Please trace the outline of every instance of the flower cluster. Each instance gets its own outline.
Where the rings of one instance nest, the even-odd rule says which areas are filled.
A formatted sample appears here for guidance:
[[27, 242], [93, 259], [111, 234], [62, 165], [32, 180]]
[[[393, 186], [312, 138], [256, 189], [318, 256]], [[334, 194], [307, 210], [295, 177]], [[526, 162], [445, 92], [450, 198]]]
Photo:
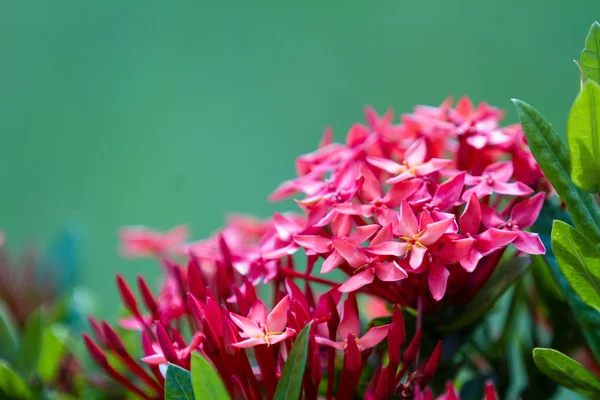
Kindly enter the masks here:
[[[367, 107], [367, 124], [352, 125], [343, 144], [333, 142], [333, 132], [327, 129], [317, 150], [296, 159], [297, 177], [281, 184], [269, 198], [275, 202], [295, 195], [301, 213], [277, 214], [265, 221], [242, 216], [231, 217], [226, 226], [206, 241], [188, 242], [183, 227], [164, 235], [139, 228], [122, 232], [123, 250], [127, 256], [157, 256], [167, 272], [159, 296], [154, 296], [141, 276], [138, 280], [138, 288], [147, 312], [143, 312], [126, 282], [118, 276], [118, 288], [131, 317], [121, 321], [123, 328], [142, 330], [145, 370], [127, 352], [112, 327], [91, 320], [96, 341], [84, 336], [90, 354], [111, 376], [146, 399], [161, 395], [164, 382], [162, 371], [168, 362], [189, 369], [191, 352], [198, 351], [211, 360], [234, 398], [272, 398], [282, 369], [297, 333], [312, 321], [307, 365], [303, 383], [305, 399], [316, 398], [325, 376], [327, 398], [352, 398], [368, 359], [375, 359], [378, 365], [365, 389], [365, 398], [384, 399], [396, 394], [403, 398], [432, 398], [429, 392], [420, 393], [437, 369], [442, 353], [440, 343], [425, 362], [418, 362], [422, 314], [448, 305], [465, 303], [477, 293], [493, 272], [511, 243], [516, 249], [511, 256], [546, 252], [538, 236], [525, 230], [535, 222], [550, 187], [528, 149], [519, 125], [501, 127], [502, 111], [483, 103], [476, 107], [465, 97], [453, 107], [450, 99], [438, 107], [419, 106], [395, 125], [392, 113], [380, 116]], [[382, 300], [395, 308], [389, 324], [374, 326], [362, 333], [357, 298], [359, 294]], [[150, 389], [150, 393], [110, 366], [105, 351], [113, 352]], [[406, 346], [403, 316], [397, 306], [415, 308], [419, 316], [414, 337]], [[257, 296], [258, 284], [271, 286], [274, 306], [271, 310]], [[335, 389], [337, 352], [343, 353], [339, 383]], [[179, 266], [168, 258], [179, 255], [189, 256], [187, 266]], [[185, 321], [191, 333], [186, 341], [182, 327]], [[328, 273], [344, 279], [325, 278]], [[246, 352], [252, 347], [254, 358]]]

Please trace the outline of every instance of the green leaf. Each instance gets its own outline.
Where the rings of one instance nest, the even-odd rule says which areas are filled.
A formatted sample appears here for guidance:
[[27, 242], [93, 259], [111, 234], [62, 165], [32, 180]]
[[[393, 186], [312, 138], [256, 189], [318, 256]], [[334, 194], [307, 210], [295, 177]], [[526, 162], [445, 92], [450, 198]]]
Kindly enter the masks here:
[[561, 385], [567, 388], [577, 392], [592, 396], [600, 396], [600, 380], [583, 366], [574, 360], [560, 352], [553, 349], [539, 348], [533, 349], [533, 356], [536, 366], [552, 379]]
[[0, 394], [3, 394], [2, 398], [17, 399], [27, 399], [31, 397], [31, 394], [26, 384], [4, 361], [0, 361]]
[[582, 90], [576, 99], [569, 116], [567, 131], [567, 136], [571, 162], [571, 178], [578, 187], [588, 192], [595, 193], [600, 192], [600, 87], [597, 83], [587, 80], [584, 85]]
[[9, 325], [2, 314], [0, 312], [0, 359], [11, 360], [17, 346], [15, 340], [14, 336], [13, 336]]
[[42, 318], [41, 311], [39, 310], [29, 316], [24, 329], [24, 334], [19, 348], [19, 352], [15, 362], [18, 371], [27, 376], [33, 372], [38, 361], [41, 349], [42, 331]]
[[193, 353], [191, 363], [191, 375], [193, 391], [196, 398], [201, 399], [231, 399], [225, 387], [213, 365], [198, 353]]
[[546, 248], [546, 253], [543, 258], [548, 268], [571, 310], [580, 327], [583, 334], [596, 360], [600, 360], [600, 313], [594, 308], [588, 305], [577, 295], [560, 269], [557, 261], [551, 246], [551, 228], [554, 220], [558, 219], [568, 223], [572, 223], [570, 216], [562, 209], [554, 203], [546, 202], [543, 207], [539, 216], [532, 228], [534, 231], [539, 232], [540, 237]]
[[584, 74], [587, 79], [590, 79], [600, 84], [600, 25], [598, 22], [594, 22], [591, 27], [585, 42], [585, 47], [581, 54], [580, 65]]
[[37, 370], [39, 375], [43, 382], [48, 383], [53, 381], [59, 369], [61, 358], [65, 352], [66, 348], [65, 343], [68, 338], [68, 332], [66, 328], [58, 324], [54, 324], [45, 328], [43, 332], [40, 358], [37, 365]]
[[193, 400], [195, 399], [190, 372], [178, 366], [172, 364], [168, 364], [165, 387], [165, 400]]
[[513, 102], [518, 112], [522, 127], [533, 155], [548, 179], [566, 205], [578, 229], [586, 233], [591, 241], [600, 243], [600, 209], [591, 194], [582, 191], [570, 180], [570, 159], [567, 147], [548, 121], [536, 110], [526, 103], [515, 99]]
[[274, 395], [274, 400], [296, 400], [300, 398], [303, 376], [307, 360], [308, 346], [308, 335], [312, 325], [312, 322], [303, 328], [296, 339], [287, 359]]
[[577, 294], [589, 305], [594, 307], [600, 311], [600, 254], [592, 244], [579, 232], [566, 223], [559, 221], [555, 221], [553, 225], [552, 234], [552, 248], [561, 270]]
[[516, 258], [499, 265], [496, 269], [493, 274], [483, 287], [465, 306], [461, 308], [447, 319], [452, 322], [439, 328], [440, 331], [452, 331], [457, 330], [468, 325], [482, 317], [495, 303], [498, 298], [509, 288], [514, 284], [524, 271], [528, 268], [531, 263], [531, 259], [521, 258]]

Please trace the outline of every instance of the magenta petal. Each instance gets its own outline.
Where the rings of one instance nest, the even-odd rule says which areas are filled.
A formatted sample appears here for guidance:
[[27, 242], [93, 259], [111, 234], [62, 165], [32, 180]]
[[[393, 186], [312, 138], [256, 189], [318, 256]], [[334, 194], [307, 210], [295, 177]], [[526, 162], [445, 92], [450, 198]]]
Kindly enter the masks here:
[[472, 235], [473, 236], [477, 234], [482, 220], [482, 214], [480, 205], [478, 197], [473, 193], [470, 197], [466, 205], [466, 207], [463, 213], [459, 219], [459, 224], [461, 229], [463, 233]]
[[533, 189], [524, 184], [520, 182], [509, 183], [501, 182], [496, 181], [493, 186], [494, 191], [501, 194], [519, 196], [529, 195], [529, 194], [533, 193]]
[[373, 157], [367, 157], [366, 161], [370, 164], [391, 174], [395, 175], [405, 169], [404, 166], [393, 161], [385, 158]]
[[420, 237], [419, 241], [426, 246], [430, 245], [436, 242], [448, 229], [454, 222], [454, 218], [448, 218], [448, 219], [436, 222], [431, 223], [427, 225], [424, 234]]
[[443, 159], [432, 159], [427, 162], [418, 166], [414, 167], [415, 174], [418, 176], [425, 176], [437, 171], [449, 165], [452, 161]]
[[358, 268], [367, 263], [368, 260], [362, 249], [354, 244], [346, 240], [337, 238], [332, 240], [335, 248], [350, 265], [354, 268]]
[[373, 215], [375, 211], [375, 207], [369, 204], [344, 203], [335, 206], [335, 210], [341, 214], [361, 216], [369, 218]]
[[446, 290], [447, 281], [449, 276], [449, 272], [444, 265], [436, 262], [432, 264], [428, 271], [428, 285], [431, 293], [434, 299], [438, 301], [443, 298]]
[[421, 186], [422, 182], [419, 180], [407, 180], [392, 186], [386, 194], [383, 199], [383, 203], [390, 207], [398, 207], [401, 203], [401, 202], [409, 197]]
[[464, 238], [446, 243], [441, 250], [438, 255], [438, 260], [445, 264], [453, 264], [460, 261], [468, 255], [472, 250], [476, 240], [472, 238]]
[[391, 184], [396, 184], [405, 181], [414, 177], [413, 173], [409, 170], [403, 170], [405, 171], [401, 172], [397, 175], [387, 180], [386, 183]]
[[380, 229], [376, 236], [371, 240], [370, 247], [373, 247], [383, 243], [391, 241], [393, 239], [392, 224], [388, 223]]
[[347, 237], [351, 232], [353, 225], [352, 217], [342, 214], [337, 213], [333, 218], [331, 225], [334, 236], [341, 237]]
[[375, 268], [375, 273], [380, 280], [385, 281], [396, 281], [404, 279], [408, 277], [406, 271], [402, 268], [394, 261], [390, 263], [378, 264]]
[[478, 264], [479, 260], [483, 257], [481, 253], [476, 249], [472, 249], [470, 253], [464, 258], [460, 261], [461, 266], [468, 272], [471, 272], [475, 270]]
[[347, 240], [352, 243], [358, 246], [359, 245], [368, 239], [378, 231], [381, 229], [381, 225], [372, 224], [370, 225], [360, 226], [356, 228], [354, 232], [350, 236]]
[[319, 336], [315, 336], [315, 341], [319, 344], [335, 348], [339, 350], [344, 350], [347, 343], [343, 342], [335, 342], [327, 338]]
[[282, 332], [287, 324], [287, 313], [289, 305], [289, 297], [287, 294], [273, 309], [269, 314], [266, 321], [266, 324], [270, 332]]
[[250, 320], [246, 318], [234, 313], [230, 313], [230, 316], [235, 325], [242, 330], [246, 337], [252, 337], [260, 335], [264, 333], [255, 321]]
[[409, 263], [412, 269], [415, 270], [419, 268], [423, 262], [424, 256], [428, 249], [416, 246], [413, 246], [410, 252], [410, 258]]
[[503, 247], [514, 241], [517, 237], [517, 232], [512, 231], [502, 230], [491, 228], [479, 235], [477, 239], [477, 247], [481, 252], [484, 256], [490, 253], [495, 250]]
[[338, 288], [339, 291], [345, 293], [354, 291], [364, 286], [373, 282], [374, 278], [374, 273], [372, 268], [367, 268], [362, 271], [352, 276], [343, 284]]
[[162, 353], [158, 353], [160, 354], [156, 354], [148, 356], [142, 357], [141, 360], [142, 361], [148, 364], [153, 365], [165, 364], [167, 361], [165, 357]]
[[364, 163], [360, 167], [360, 172], [364, 177], [364, 181], [360, 191], [361, 194], [364, 199], [369, 202], [378, 199], [382, 196], [380, 183], [376, 177], [370, 169]]
[[332, 245], [331, 239], [320, 236], [314, 235], [295, 235], [294, 240], [297, 244], [306, 249], [309, 249], [319, 254], [326, 253], [332, 250], [333, 246]]
[[494, 208], [484, 204], [481, 206], [481, 210], [482, 220], [485, 226], [489, 228], [496, 228], [504, 224], [504, 220], [498, 215]]
[[273, 224], [279, 236], [283, 241], [287, 241], [291, 239], [292, 235], [299, 232], [301, 228], [294, 222], [283, 215], [279, 213], [275, 213], [273, 216]]
[[518, 249], [526, 253], [531, 254], [545, 254], [546, 250], [538, 235], [537, 234], [521, 231], [519, 231], [517, 238], [513, 241], [513, 245]]
[[511, 220], [515, 223], [522, 229], [529, 227], [534, 223], [538, 216], [544, 203], [545, 193], [541, 192], [530, 198], [515, 204], [511, 211]]
[[346, 300], [343, 305], [343, 310], [340, 322], [338, 326], [338, 335], [342, 338], [346, 338], [350, 334], [358, 335], [360, 332], [360, 322], [356, 312], [348, 300]]
[[256, 300], [252, 305], [248, 314], [247, 319], [258, 322], [260, 324], [265, 324], [267, 320], [267, 316], [268, 312], [266, 307], [264, 303], [260, 300]]
[[491, 174], [494, 180], [502, 182], [508, 182], [513, 174], [513, 167], [512, 162], [506, 161], [501, 162], [497, 162], [490, 165], [486, 167], [482, 175]]
[[344, 260], [344, 259], [337, 251], [333, 251], [326, 259], [323, 263], [320, 273], [325, 274], [330, 272], [340, 265]]
[[376, 246], [368, 248], [368, 252], [377, 255], [389, 255], [398, 257], [403, 256], [406, 248], [405, 243], [389, 241], [389, 242], [382, 243]]
[[426, 157], [427, 153], [427, 146], [426, 142], [424, 138], [419, 138], [414, 142], [406, 149], [405, 156], [405, 161], [410, 165], [417, 165], [423, 163]]
[[415, 236], [419, 232], [418, 223], [417, 219], [408, 203], [405, 201], [403, 201], [400, 206], [400, 222], [399, 220], [398, 230], [400, 234], [399, 236], [405, 236], [411, 238]]
[[391, 326], [391, 324], [376, 327], [372, 327], [367, 333], [357, 340], [357, 344], [359, 345], [359, 349], [366, 349], [374, 347], [387, 337]]
[[[270, 344], [275, 344], [287, 339], [295, 335], [296, 331], [295, 330], [290, 328], [286, 328], [283, 334], [277, 335], [270, 335], [269, 340]], [[277, 332], [279, 331], [272, 330], [272, 332]]]
[[462, 172], [449, 179], [438, 187], [434, 196], [434, 204], [441, 210], [446, 210], [454, 206], [458, 201], [464, 185], [466, 172]]
[[254, 346], [266, 344], [266, 343], [262, 337], [260, 338], [250, 338], [236, 343], [232, 343], [232, 346], [239, 348], [247, 348], [254, 347]]

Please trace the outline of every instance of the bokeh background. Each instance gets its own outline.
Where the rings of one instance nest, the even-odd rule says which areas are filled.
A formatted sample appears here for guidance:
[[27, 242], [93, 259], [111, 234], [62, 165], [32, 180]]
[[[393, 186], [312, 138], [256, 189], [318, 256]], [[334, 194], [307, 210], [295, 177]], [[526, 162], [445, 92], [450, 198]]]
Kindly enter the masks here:
[[162, 229], [186, 222], [197, 239], [217, 230], [227, 212], [242, 211], [265, 217], [292, 204], [269, 204], [265, 198], [278, 183], [294, 174], [293, 161], [298, 154], [313, 150], [326, 125], [331, 125], [340, 141], [351, 123], [362, 119], [362, 107], [369, 103], [382, 112], [390, 105], [399, 112], [409, 111], [415, 104], [438, 104], [448, 95], [470, 95], [475, 101], [486, 101], [509, 110], [508, 121], [516, 121], [509, 99], [517, 97], [533, 104], [562, 130], [578, 85], [578, 73], [572, 59], [579, 57], [589, 25], [600, 16], [599, 0], [412, 1], [223, 1], [49, 1], [0, 3], [0, 229], [6, 232], [9, 249], [19, 249], [31, 242], [43, 246], [66, 224], [79, 233], [82, 242], [80, 280], [101, 298], [102, 314], [111, 317], [118, 302], [113, 273], [120, 271], [131, 280], [139, 272], [149, 276], [159, 272], [154, 262], [122, 260], [117, 253], [117, 230], [122, 225], [142, 224]]

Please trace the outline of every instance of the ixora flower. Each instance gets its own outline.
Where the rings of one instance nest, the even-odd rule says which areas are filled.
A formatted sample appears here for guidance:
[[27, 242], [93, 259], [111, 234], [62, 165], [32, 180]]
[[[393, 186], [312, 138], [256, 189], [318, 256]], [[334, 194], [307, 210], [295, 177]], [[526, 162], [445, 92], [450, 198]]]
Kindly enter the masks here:
[[[456, 309], [472, 298], [498, 266], [500, 259], [545, 252], [537, 234], [525, 230], [535, 222], [547, 193], [533, 190], [549, 186], [539, 171], [520, 181], [521, 173], [514, 174], [515, 162], [536, 169], [518, 126], [501, 127], [502, 112], [485, 104], [476, 107], [466, 98], [453, 107], [449, 99], [439, 107], [420, 106], [395, 124], [391, 111], [382, 116], [367, 108], [367, 124], [354, 124], [347, 133], [345, 143], [333, 143], [333, 133], [327, 129], [317, 150], [296, 159], [297, 176], [281, 184], [269, 198], [275, 201], [299, 194], [296, 204], [301, 213], [276, 213], [265, 221], [238, 215], [208, 239], [186, 243], [188, 233], [181, 227], [163, 234], [146, 229], [124, 229], [120, 235], [125, 256], [154, 256], [162, 263], [165, 276], [158, 294], [154, 295], [142, 277], [137, 278], [141, 302], [120, 275], [116, 282], [129, 316], [119, 322], [124, 329], [141, 331], [143, 355], [136, 358], [123, 347], [108, 324], [92, 322], [93, 337], [85, 336], [85, 343], [92, 357], [108, 375], [144, 398], [160, 397], [164, 390], [164, 368], [169, 363], [189, 370], [191, 354], [198, 352], [211, 362], [233, 399], [272, 399], [297, 343], [306, 345], [306, 366], [302, 381], [302, 396], [307, 399], [328, 398], [353, 398], [358, 391], [367, 399], [434, 399], [426, 386], [453, 356], [443, 354], [438, 332], [428, 337], [425, 323]], [[369, 304], [378, 304], [383, 321], [374, 321], [365, 329], [359, 315], [358, 296]], [[130, 381], [112, 366], [106, 352], [122, 360], [136, 379]], [[403, 311], [416, 316], [411, 325], [412, 338], [407, 344]], [[173, 255], [189, 257], [189, 263], [180, 265], [169, 258]], [[452, 385], [439, 399], [457, 398]], [[258, 299], [261, 288], [267, 288], [272, 300]]]
[[287, 322], [287, 312], [289, 304], [289, 297], [285, 296], [273, 309], [267, 316], [267, 307], [259, 299], [253, 304], [247, 317], [243, 317], [234, 313], [230, 314], [232, 320], [241, 331], [241, 335], [247, 339], [233, 344], [233, 346], [243, 348], [266, 344], [268, 346], [285, 340], [295, 335], [296, 331], [290, 328], [286, 328]]

